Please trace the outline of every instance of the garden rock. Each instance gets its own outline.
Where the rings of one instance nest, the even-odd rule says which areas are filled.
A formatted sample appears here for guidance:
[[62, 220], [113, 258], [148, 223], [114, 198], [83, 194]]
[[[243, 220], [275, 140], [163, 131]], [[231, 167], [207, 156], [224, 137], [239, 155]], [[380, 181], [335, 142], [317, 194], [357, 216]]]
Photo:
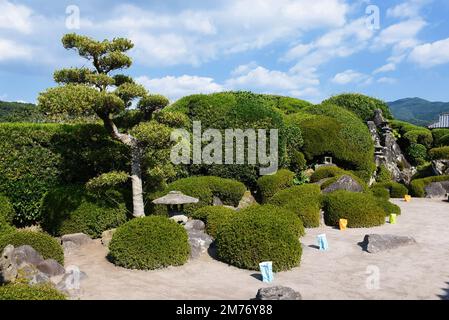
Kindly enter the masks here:
[[18, 272], [17, 267], [13, 262], [13, 258], [14, 247], [11, 245], [7, 245], [9, 246], [6, 246], [1, 255], [0, 260], [0, 284], [5, 283], [13, 282], [16, 278]]
[[363, 192], [363, 187], [354, 179], [351, 176], [347, 175], [342, 175], [338, 180], [327, 187], [323, 190], [323, 193], [330, 193], [339, 190], [344, 190], [352, 192]]
[[187, 216], [183, 215], [176, 215], [170, 218], [170, 219], [180, 224], [185, 225], [188, 221], [189, 220]]
[[203, 221], [199, 220], [189, 220], [184, 226], [186, 230], [192, 230], [201, 231], [205, 230], [205, 225]]
[[371, 234], [367, 235], [366, 234], [361, 246], [369, 253], [376, 253], [387, 250], [394, 249], [405, 246], [416, 244], [416, 242], [414, 238], [407, 236], [399, 236], [388, 234], [382, 234], [384, 235], [376, 234]]
[[[447, 193], [449, 192], [449, 186], [447, 186], [442, 182], [433, 182], [426, 186], [425, 187], [426, 198], [437, 198], [435, 199], [445, 198]], [[448, 188], [446, 190], [445, 186], [446, 187]]]
[[300, 293], [295, 291], [291, 288], [282, 286], [276, 286], [272, 287], [262, 288], [258, 290], [255, 300], [301, 300], [302, 298]]
[[113, 236], [116, 231], [116, 229], [113, 229], [105, 231], [102, 233], [101, 242], [104, 245], [102, 246], [108, 247], [111, 241]]
[[24, 264], [28, 264], [37, 265], [45, 260], [43, 258], [35, 249], [28, 245], [24, 245], [16, 248], [13, 247], [13, 253], [12, 257], [13, 259], [13, 263], [17, 265], [19, 267], [23, 265]]
[[212, 237], [207, 234], [203, 231], [188, 229], [189, 242], [191, 249], [190, 257], [191, 259], [195, 259], [201, 256], [202, 254], [207, 252], [209, 248], [213, 241]]
[[435, 175], [449, 175], [449, 160], [436, 160], [432, 161], [432, 168]]
[[56, 260], [52, 259], [48, 259], [36, 265], [37, 269], [43, 273], [51, 277], [61, 275], [65, 273], [65, 271], [64, 267], [59, 264]]
[[213, 198], [213, 206], [222, 206], [224, 205], [222, 201], [219, 197], [215, 196]]
[[255, 198], [253, 196], [250, 191], [246, 191], [243, 196], [238, 205], [237, 209], [240, 210], [244, 209], [252, 205], [257, 204], [257, 202]]
[[76, 292], [80, 290], [80, 285], [81, 281], [82, 281], [87, 278], [87, 277], [86, 273], [78, 270], [76, 272], [72, 271], [65, 273], [61, 280], [55, 285], [58, 290], [71, 295], [76, 294]]
[[71, 242], [79, 246], [81, 246], [90, 243], [92, 240], [89, 236], [83, 233], [77, 233], [75, 234], [62, 235], [61, 239], [63, 245], [66, 242]]
[[75, 243], [71, 241], [66, 241], [62, 243], [63, 248], [65, 256], [66, 255], [71, 255], [75, 250], [79, 249], [80, 246]]

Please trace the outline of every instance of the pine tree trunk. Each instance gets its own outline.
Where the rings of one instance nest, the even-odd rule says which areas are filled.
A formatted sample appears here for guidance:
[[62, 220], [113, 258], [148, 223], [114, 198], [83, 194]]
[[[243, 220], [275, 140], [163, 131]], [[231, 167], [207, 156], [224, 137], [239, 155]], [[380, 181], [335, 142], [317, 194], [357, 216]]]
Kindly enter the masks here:
[[133, 209], [133, 217], [145, 217], [144, 208], [143, 191], [141, 167], [142, 153], [141, 149], [137, 146], [133, 146], [131, 150], [132, 155], [131, 172], [132, 187]]

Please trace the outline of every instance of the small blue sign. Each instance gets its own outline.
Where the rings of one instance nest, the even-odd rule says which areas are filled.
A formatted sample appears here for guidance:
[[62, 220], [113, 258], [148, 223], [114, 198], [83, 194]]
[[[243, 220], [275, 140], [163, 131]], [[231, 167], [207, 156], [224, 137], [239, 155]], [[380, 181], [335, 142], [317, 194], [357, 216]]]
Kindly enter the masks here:
[[262, 274], [263, 282], [267, 283], [271, 283], [273, 280], [272, 262], [270, 261], [268, 262], [263, 262], [259, 264], [260, 270]]
[[321, 251], [325, 251], [329, 248], [326, 236], [326, 234], [320, 234], [322, 235], [318, 235], [317, 238], [319, 249]]

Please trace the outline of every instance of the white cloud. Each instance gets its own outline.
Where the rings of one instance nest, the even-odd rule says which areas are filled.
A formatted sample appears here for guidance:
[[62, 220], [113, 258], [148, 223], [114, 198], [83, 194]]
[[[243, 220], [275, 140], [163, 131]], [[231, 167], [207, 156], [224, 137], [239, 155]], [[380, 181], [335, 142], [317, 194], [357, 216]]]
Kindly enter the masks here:
[[0, 61], [12, 60], [27, 59], [31, 59], [32, 55], [32, 50], [28, 47], [7, 39], [0, 39]]
[[391, 62], [388, 63], [376, 69], [373, 73], [375, 74], [388, 72], [395, 71], [396, 69], [396, 64]]
[[393, 7], [388, 9], [387, 12], [387, 16], [395, 18], [410, 18], [414, 17], [419, 16], [420, 9], [421, 9], [423, 5], [427, 4], [432, 1], [430, 0], [409, 0]]
[[29, 7], [22, 5], [12, 3], [6, 0], [0, 0], [0, 29], [7, 29], [16, 31], [22, 33], [29, 33], [32, 31], [31, 16], [33, 12]]
[[350, 69], [343, 72], [336, 74], [332, 80], [331, 81], [336, 84], [340, 85], [344, 85], [352, 83], [365, 84], [367, 84], [371, 82], [371, 81], [370, 77], [362, 73]]
[[214, 82], [214, 78], [184, 75], [179, 77], [169, 76], [161, 78], [156, 78], [150, 79], [149, 77], [143, 76], [136, 79], [137, 82], [145, 86], [151, 93], [155, 93], [165, 95], [172, 101], [174, 101], [184, 96], [201, 93], [205, 94], [223, 91], [223, 87]]
[[387, 84], [393, 84], [397, 83], [397, 79], [388, 77], [382, 77], [378, 79], [377, 80], [378, 83]]
[[423, 67], [431, 67], [442, 64], [449, 63], [449, 38], [448, 38], [431, 43], [423, 44], [414, 48], [409, 57], [409, 60], [418, 64]]
[[414, 46], [417, 42], [416, 37], [419, 32], [423, 29], [426, 24], [426, 22], [420, 18], [416, 18], [397, 23], [392, 25], [381, 31], [380, 35], [375, 39], [375, 46], [395, 45], [400, 47], [407, 48]]

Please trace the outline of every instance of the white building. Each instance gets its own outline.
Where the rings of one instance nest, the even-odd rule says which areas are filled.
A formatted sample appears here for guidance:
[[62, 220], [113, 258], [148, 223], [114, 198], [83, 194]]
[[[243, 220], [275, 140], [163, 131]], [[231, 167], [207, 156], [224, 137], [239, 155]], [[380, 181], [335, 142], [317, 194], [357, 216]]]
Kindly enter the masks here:
[[439, 121], [429, 126], [430, 129], [441, 128], [449, 128], [449, 113], [444, 113], [439, 116]]

